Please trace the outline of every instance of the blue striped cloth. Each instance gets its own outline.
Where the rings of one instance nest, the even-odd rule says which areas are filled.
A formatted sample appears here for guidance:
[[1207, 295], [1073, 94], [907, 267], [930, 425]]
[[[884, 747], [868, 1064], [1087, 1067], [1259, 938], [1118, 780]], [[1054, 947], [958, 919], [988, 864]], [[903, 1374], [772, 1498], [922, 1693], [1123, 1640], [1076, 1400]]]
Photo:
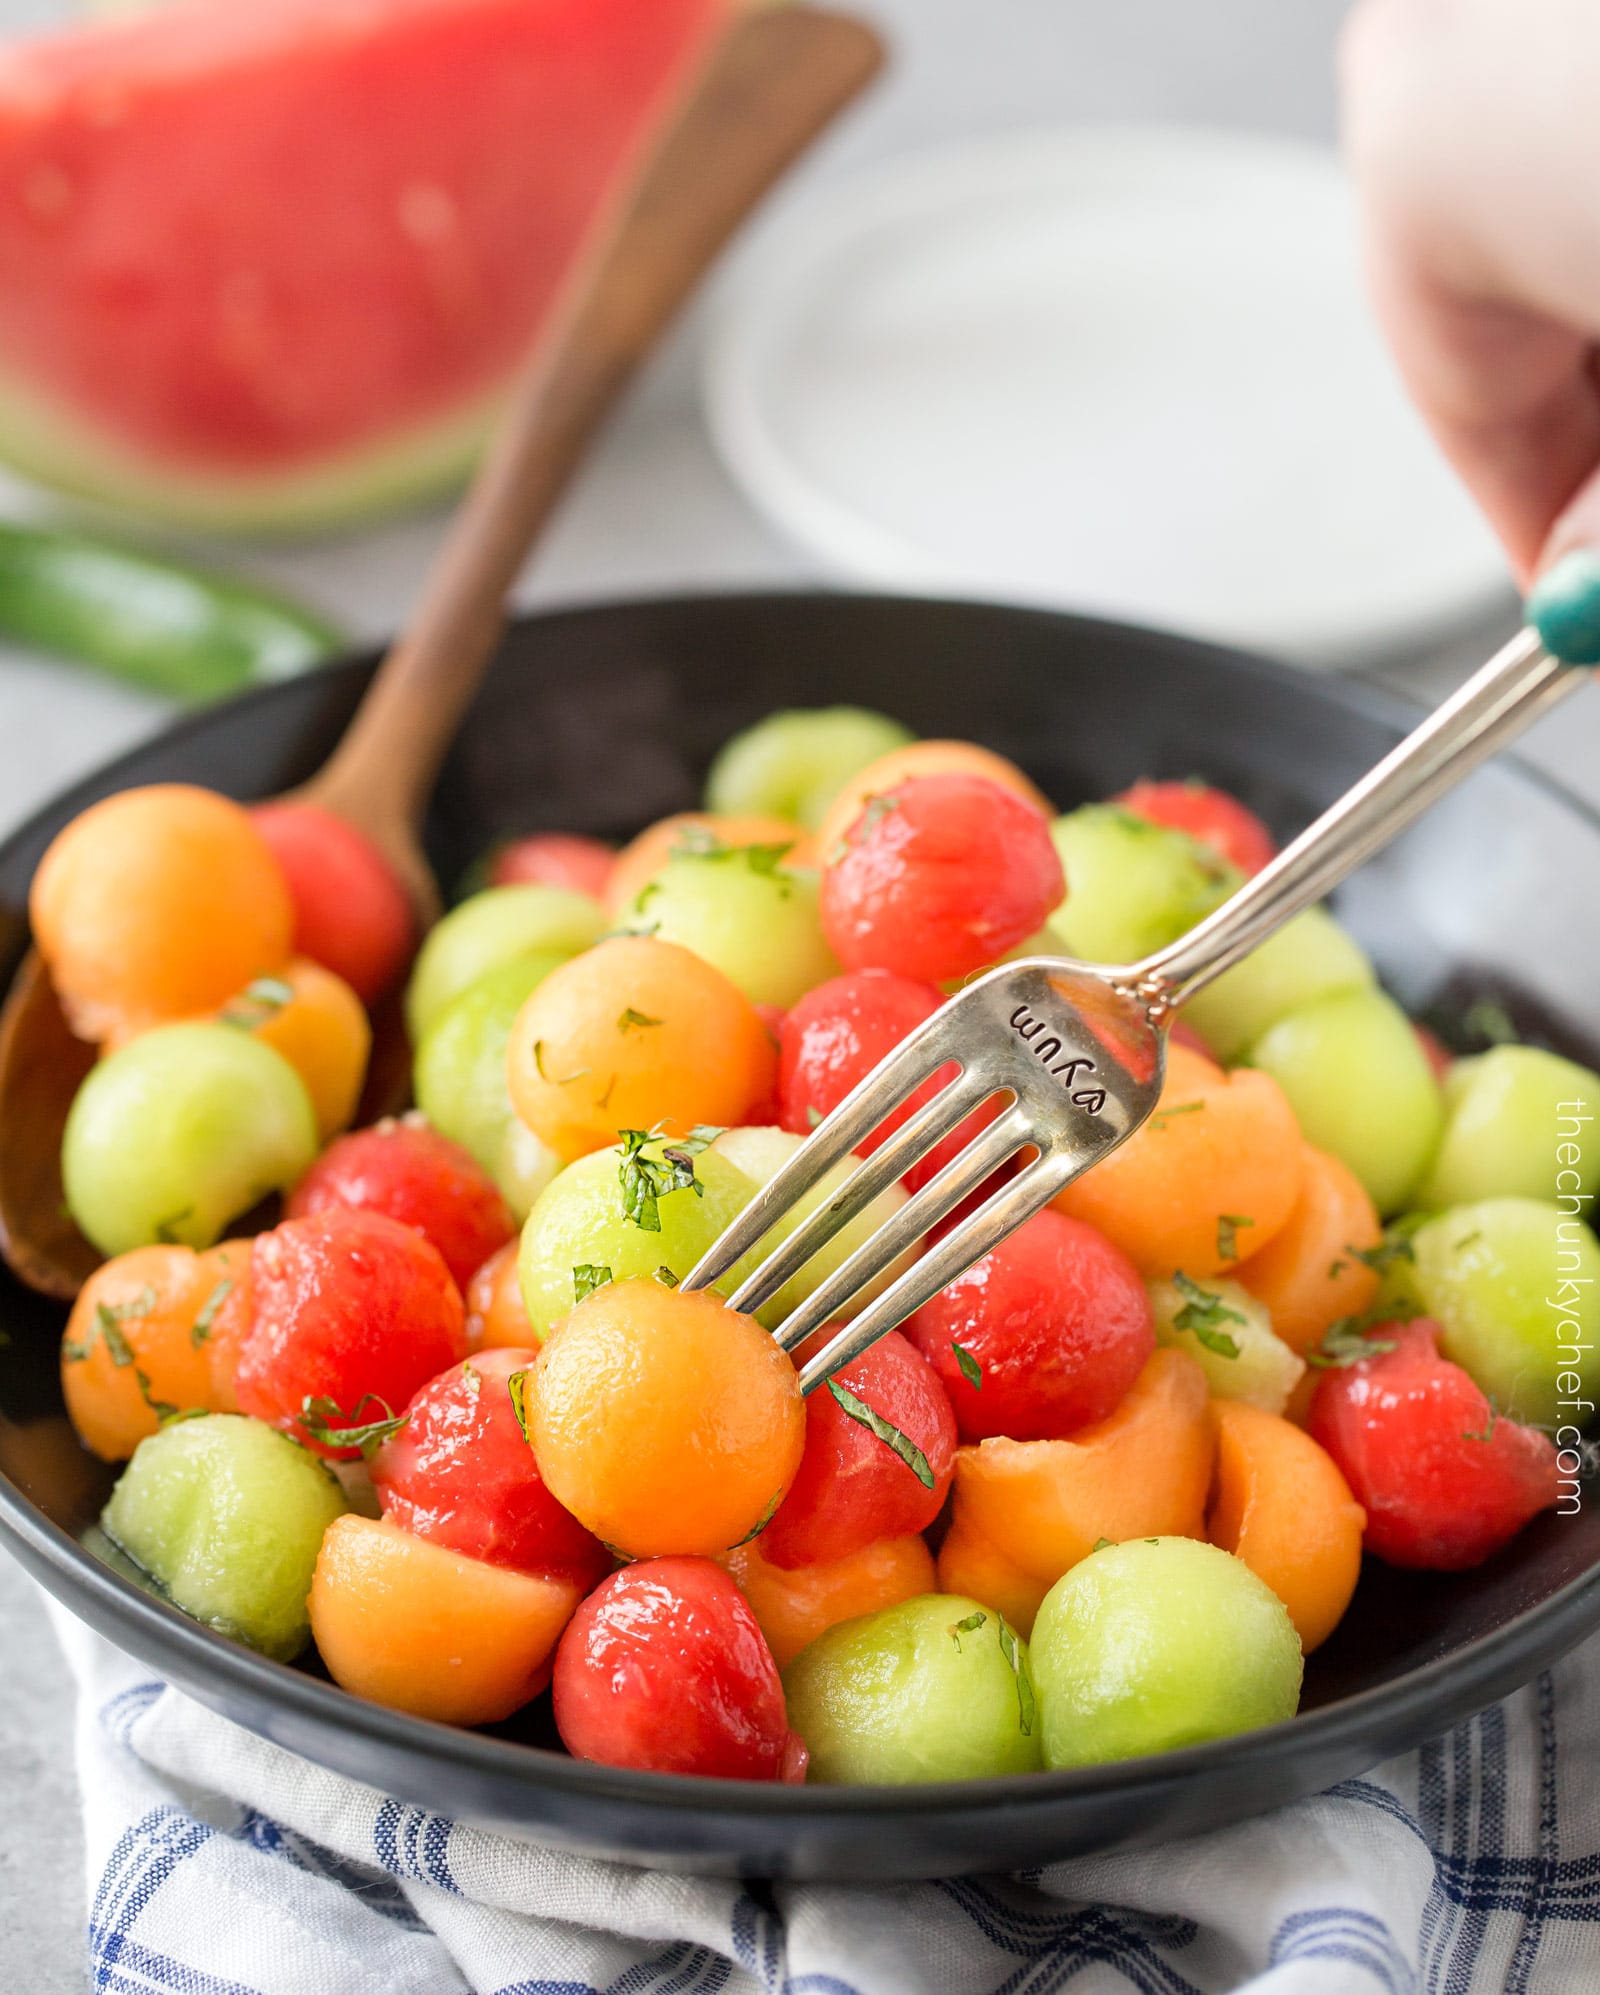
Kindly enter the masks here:
[[1413, 1995], [1596, 1995], [1600, 1988], [1600, 1641], [1423, 1749], [1274, 1816], [1153, 1851], [1077, 1860], [1020, 1876], [882, 1888], [749, 1885], [644, 1872], [475, 1831], [320, 1770], [204, 1711], [55, 1609], [56, 1623], [81, 1691], [77, 1749], [86, 1818], [91, 1986], [117, 1995], [717, 1995], [1040, 1995], [1138, 1990], [1147, 1995]]

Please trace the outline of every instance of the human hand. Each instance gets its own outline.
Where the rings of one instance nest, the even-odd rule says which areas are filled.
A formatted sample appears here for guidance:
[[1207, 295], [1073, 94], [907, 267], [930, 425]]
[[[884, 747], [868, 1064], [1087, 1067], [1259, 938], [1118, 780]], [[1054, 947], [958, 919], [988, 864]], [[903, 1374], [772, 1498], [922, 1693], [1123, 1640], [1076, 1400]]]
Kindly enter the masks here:
[[1557, 619], [1562, 657], [1600, 661], [1600, 125], [1591, 111], [1600, 90], [1600, 12], [1590, 0], [1359, 0], [1346, 25], [1341, 52], [1345, 148], [1358, 186], [1373, 297], [1407, 387], [1447, 455], [1482, 507], [1524, 584], [1541, 578], [1529, 608], [1544, 631], [1546, 614]]

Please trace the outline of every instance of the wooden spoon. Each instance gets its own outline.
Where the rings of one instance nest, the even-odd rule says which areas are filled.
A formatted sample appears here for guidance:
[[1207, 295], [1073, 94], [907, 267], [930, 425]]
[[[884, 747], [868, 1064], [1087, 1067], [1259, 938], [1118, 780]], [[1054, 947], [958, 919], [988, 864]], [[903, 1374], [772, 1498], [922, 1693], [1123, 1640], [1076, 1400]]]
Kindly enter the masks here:
[[[331, 810], [371, 838], [405, 883], [422, 926], [438, 918], [441, 898], [418, 832], [439, 766], [505, 630], [507, 592], [599, 425], [729, 236], [775, 181], [877, 74], [884, 50], [873, 31], [850, 19], [806, 6], [759, 7], [735, 21], [718, 45], [613, 223], [592, 248], [547, 331], [453, 522], [408, 628], [386, 657], [340, 743], [322, 770], [292, 795]], [[19, 971], [0, 1015], [0, 1252], [24, 1283], [51, 1296], [71, 1300], [100, 1258], [65, 1213], [59, 1165], [66, 1111], [96, 1052], [71, 1036], [43, 966], [31, 955]]]

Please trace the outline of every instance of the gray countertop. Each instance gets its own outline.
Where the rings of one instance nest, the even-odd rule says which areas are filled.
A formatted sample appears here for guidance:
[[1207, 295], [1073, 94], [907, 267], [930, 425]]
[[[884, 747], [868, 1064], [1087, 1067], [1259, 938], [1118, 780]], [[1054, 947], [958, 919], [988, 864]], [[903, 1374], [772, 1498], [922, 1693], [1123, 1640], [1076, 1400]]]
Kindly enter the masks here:
[[[1122, 0], [1115, 8], [1073, 0], [877, 0], [869, 11], [889, 29], [900, 54], [894, 78], [806, 172], [812, 178], [958, 134], [1077, 119], [1141, 118], [1234, 122], [1322, 137], [1333, 130], [1331, 46], [1345, 0], [1207, 0]], [[522, 594], [529, 603], [655, 590], [804, 579], [813, 571], [756, 520], [724, 480], [706, 444], [693, 389], [697, 327], [691, 322], [642, 385], [607, 437], [526, 578]], [[76, 1995], [84, 1985], [82, 1852], [71, 1753], [72, 1691], [37, 1595], [18, 1569], [0, 1555], [0, 1645], [7, 1680], [0, 1704], [0, 1987], [29, 1995]], [[0, 653], [0, 831], [70, 779], [162, 723], [159, 704], [19, 655]], [[256, 568], [283, 574], [365, 634], [392, 627], [438, 526], [427, 516], [304, 551], [245, 550]], [[1578, 705], [1532, 742], [1530, 754], [1597, 799], [1600, 713]], [[1376, 661], [1375, 672], [1430, 697], [1486, 652], [1495, 631], [1473, 630], [1425, 659]], [[0, 33], [48, 18], [57, 10], [45, 0], [0, 0]], [[0, 512], [31, 503], [21, 488], [0, 485]]]

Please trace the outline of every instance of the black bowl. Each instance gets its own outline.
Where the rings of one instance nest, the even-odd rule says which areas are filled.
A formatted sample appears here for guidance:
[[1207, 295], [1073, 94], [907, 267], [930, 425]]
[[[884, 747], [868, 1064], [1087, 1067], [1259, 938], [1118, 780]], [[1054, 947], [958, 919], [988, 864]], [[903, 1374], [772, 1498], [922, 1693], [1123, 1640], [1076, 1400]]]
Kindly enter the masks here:
[[[1462, 1576], [1397, 1575], [1370, 1563], [1346, 1623], [1309, 1664], [1303, 1713], [1290, 1723], [1204, 1747], [1101, 1769], [918, 1789], [790, 1790], [622, 1772], [570, 1761], [528, 1725], [473, 1735], [418, 1721], [350, 1698], [314, 1672], [272, 1664], [197, 1626], [83, 1547], [110, 1479], [75, 1443], [63, 1413], [56, 1358], [61, 1313], [0, 1277], [0, 1526], [25, 1566], [84, 1619], [219, 1712], [321, 1764], [466, 1820], [651, 1864], [755, 1875], [889, 1879], [1008, 1868], [1202, 1830], [1311, 1793], [1421, 1740], [1523, 1682], [1600, 1622], [1600, 1505], [1543, 1518], [1489, 1565]], [[634, 604], [527, 619], [513, 633], [449, 760], [429, 834], [442, 876], [453, 879], [493, 837], [549, 826], [618, 836], [694, 800], [710, 754], [731, 731], [777, 706], [859, 700], [898, 715], [924, 734], [974, 736], [1015, 757], [1062, 804], [1110, 792], [1142, 773], [1211, 775], [1287, 832], [1329, 801], [1395, 742], [1411, 717], [1396, 704], [1343, 682], [1308, 679], [1226, 651], [1105, 623], [998, 607], [834, 596], [758, 596]], [[1588, 1018], [1600, 977], [1600, 934], [1581, 916], [1600, 895], [1600, 820], [1527, 770], [1504, 762], [1478, 775], [1345, 889], [1340, 907], [1407, 1005], [1459, 1023], [1482, 994], [1506, 1005], [1528, 1035], [1592, 1058]], [[314, 769], [338, 736], [372, 669], [358, 660], [191, 719], [66, 794], [0, 847], [0, 963], [22, 953], [26, 888], [40, 853], [61, 823], [104, 793], [151, 780], [195, 780], [247, 798], [279, 791]]]

